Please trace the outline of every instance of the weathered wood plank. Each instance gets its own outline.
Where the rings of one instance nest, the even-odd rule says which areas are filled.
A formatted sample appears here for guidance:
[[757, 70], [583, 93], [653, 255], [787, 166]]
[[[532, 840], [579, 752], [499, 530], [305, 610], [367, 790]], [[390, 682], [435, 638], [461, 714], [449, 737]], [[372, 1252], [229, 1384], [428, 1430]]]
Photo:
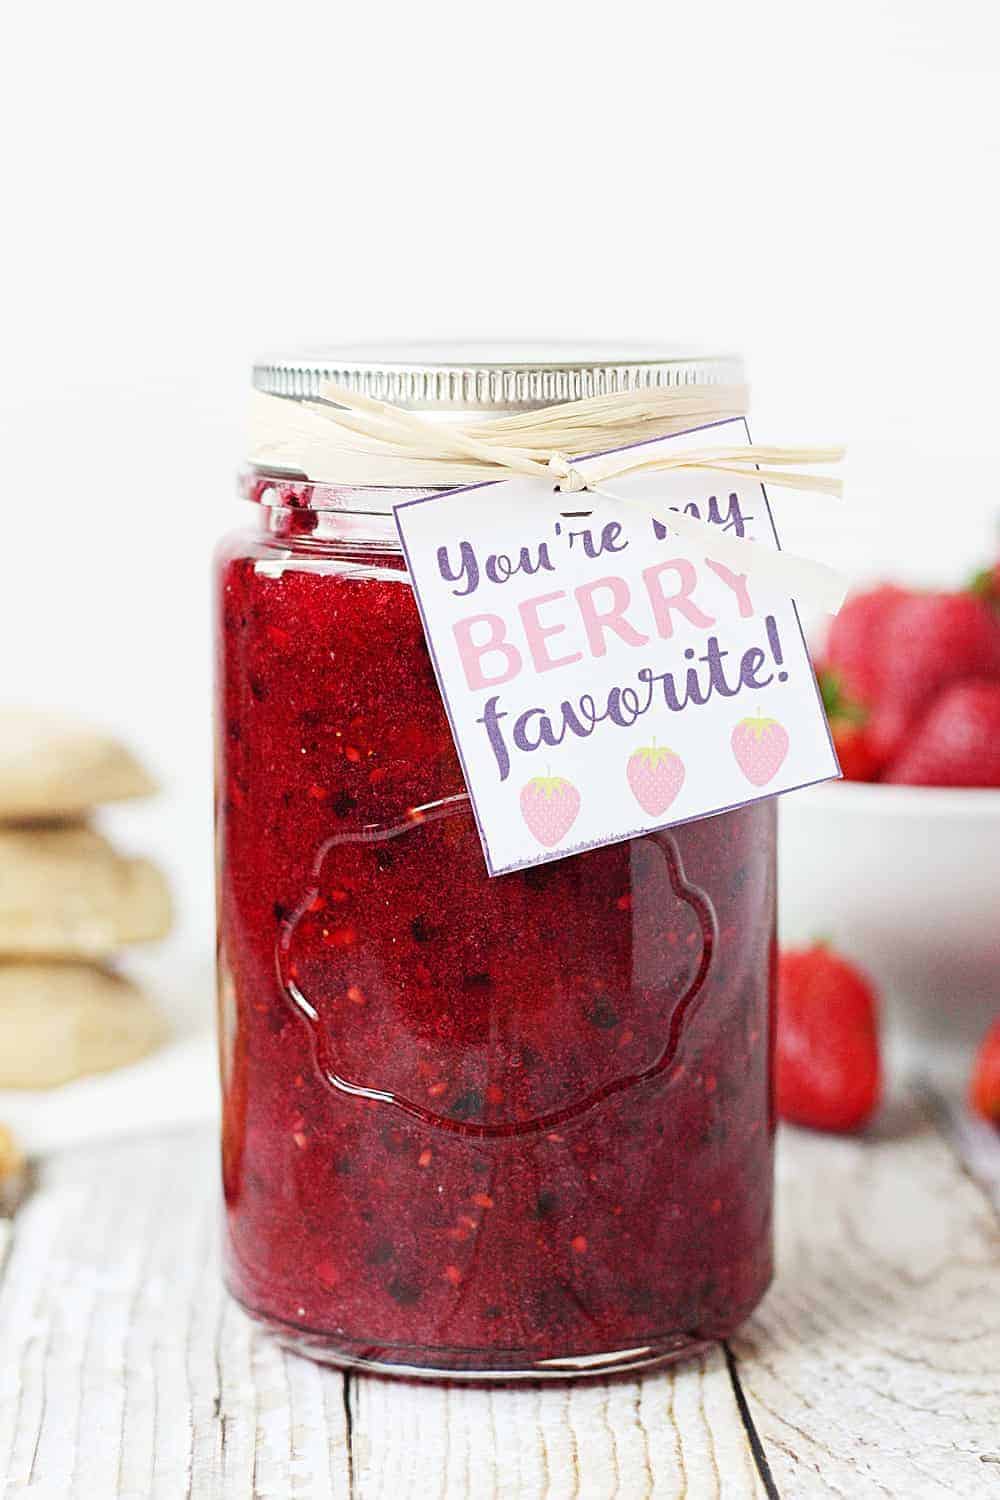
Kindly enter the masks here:
[[641, 1379], [597, 1380], [569, 1386], [493, 1388], [419, 1386], [367, 1379], [352, 1381], [355, 1479], [360, 1500], [581, 1500], [712, 1500], [716, 1496], [740, 1500], [764, 1496], [722, 1352], [719, 1347], [688, 1363]]
[[912, 1102], [889, 1113], [875, 1137], [865, 1140], [841, 1140], [787, 1130], [779, 1154], [779, 1274], [773, 1291], [732, 1345], [746, 1399], [781, 1494], [796, 1497], [904, 1497], [908, 1500], [1000, 1494], [1000, 1244], [992, 1206], [967, 1177], [923, 1108]]
[[0, 1293], [0, 1494], [26, 1494], [34, 1500], [236, 1500], [346, 1500], [349, 1494], [347, 1429], [342, 1377], [291, 1356], [258, 1332], [224, 1296], [217, 1272], [217, 1161], [210, 1135], [199, 1131], [62, 1153], [44, 1165], [36, 1193], [20, 1212]]

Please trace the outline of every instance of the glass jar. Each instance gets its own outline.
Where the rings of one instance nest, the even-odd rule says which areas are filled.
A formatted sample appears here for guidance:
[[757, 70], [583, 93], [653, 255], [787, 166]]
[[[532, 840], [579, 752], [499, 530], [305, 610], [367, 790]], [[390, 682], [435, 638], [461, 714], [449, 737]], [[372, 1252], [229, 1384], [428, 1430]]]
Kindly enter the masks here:
[[[393, 494], [253, 471], [244, 492], [258, 503], [256, 529], [230, 537], [219, 550], [217, 791], [220, 1011], [228, 1286], [246, 1309], [300, 1351], [339, 1364], [412, 1375], [507, 1379], [628, 1369], [679, 1357], [729, 1333], [754, 1307], [770, 1281], [773, 1119], [770, 1072], [775, 903], [773, 802], [766, 802], [490, 879], [390, 513]], [[315, 390], [319, 367], [290, 363], [257, 371], [258, 385], [280, 392]], [[428, 365], [419, 405], [454, 404], [454, 390]], [[393, 371], [364, 365], [356, 375], [377, 396], [400, 394]], [[658, 367], [683, 380], [688, 366], [674, 359]]]

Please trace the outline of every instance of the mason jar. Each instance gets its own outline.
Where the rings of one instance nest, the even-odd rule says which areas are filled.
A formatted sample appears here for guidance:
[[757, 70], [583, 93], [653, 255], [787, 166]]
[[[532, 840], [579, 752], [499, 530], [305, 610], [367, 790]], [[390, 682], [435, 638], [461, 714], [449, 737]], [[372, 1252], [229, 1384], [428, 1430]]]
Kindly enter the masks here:
[[[311, 483], [307, 475], [253, 470], [243, 477], [250, 523], [218, 550], [217, 833], [223, 1157], [228, 1287], [247, 1311], [300, 1351], [333, 1363], [413, 1376], [506, 1380], [630, 1369], [685, 1356], [730, 1333], [759, 1301], [771, 1277], [772, 1146], [771, 1037], [775, 950], [775, 814], [772, 800], [490, 878], [391, 513], [408, 491]], [[337, 359], [274, 361], [255, 370], [256, 387], [276, 395], [314, 395], [328, 374], [423, 412], [490, 414], [511, 388], [548, 406], [564, 391], [704, 379], [705, 366], [674, 357], [559, 361], [544, 361]]]

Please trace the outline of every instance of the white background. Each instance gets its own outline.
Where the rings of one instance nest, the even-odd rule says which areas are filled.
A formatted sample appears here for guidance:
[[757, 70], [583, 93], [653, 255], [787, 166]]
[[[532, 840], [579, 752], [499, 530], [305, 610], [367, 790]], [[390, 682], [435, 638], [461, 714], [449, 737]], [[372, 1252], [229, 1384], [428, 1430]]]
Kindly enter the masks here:
[[74, 708], [130, 737], [164, 779], [160, 801], [116, 815], [114, 828], [169, 862], [182, 906], [178, 945], [208, 964], [211, 916], [208, 560], [214, 536], [241, 519], [234, 493], [249, 361], [259, 350], [327, 339], [496, 335], [662, 339], [744, 350], [754, 383], [754, 435], [765, 442], [848, 441], [850, 498], [837, 512], [810, 498], [775, 499], [784, 540], [867, 575], [888, 569], [926, 579], [959, 579], [990, 545], [1000, 498], [997, 474], [997, 21], [988, 0], [846, 0], [835, 6], [785, 1], [590, 6], [574, 3], [250, 3], [31, 3], [9, 8], [3, 36], [0, 404], [3, 505], [3, 699]]

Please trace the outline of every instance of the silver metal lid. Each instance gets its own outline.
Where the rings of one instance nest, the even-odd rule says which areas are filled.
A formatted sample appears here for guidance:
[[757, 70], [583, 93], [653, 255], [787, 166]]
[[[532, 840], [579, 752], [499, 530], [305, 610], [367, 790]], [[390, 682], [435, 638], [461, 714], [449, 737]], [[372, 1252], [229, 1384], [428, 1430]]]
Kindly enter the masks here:
[[325, 381], [332, 380], [357, 393], [409, 409], [474, 412], [520, 411], [626, 390], [685, 385], [744, 383], [743, 359], [736, 355], [713, 355], [685, 349], [593, 344], [484, 343], [453, 343], [347, 346], [263, 359], [253, 366], [253, 386], [267, 394], [315, 399]]

